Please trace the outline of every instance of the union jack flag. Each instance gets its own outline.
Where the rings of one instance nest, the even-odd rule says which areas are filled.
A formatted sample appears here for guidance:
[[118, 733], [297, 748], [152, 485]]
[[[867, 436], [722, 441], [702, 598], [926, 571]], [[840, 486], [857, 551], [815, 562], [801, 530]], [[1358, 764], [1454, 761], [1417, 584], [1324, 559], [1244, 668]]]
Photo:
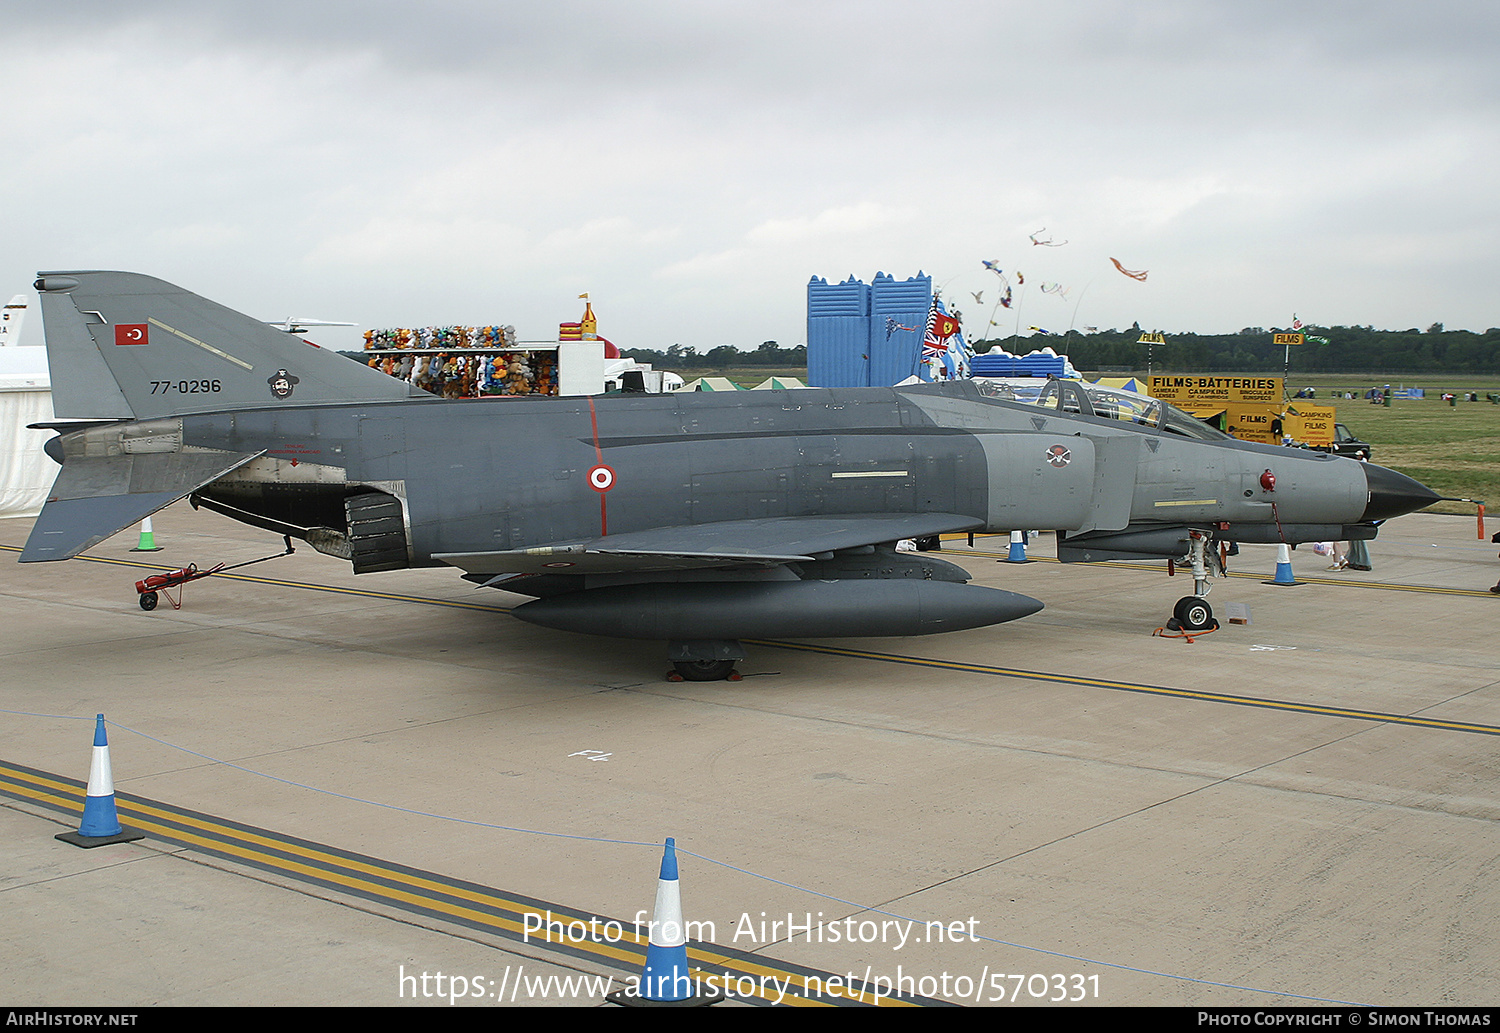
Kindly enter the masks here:
[[935, 297], [929, 310], [922, 352], [924, 359], [940, 356], [948, 350], [946, 342], [957, 329], [957, 323], [949, 316], [939, 313]]
[[935, 296], [929, 310], [921, 353], [921, 365], [933, 371], [939, 363], [945, 368], [949, 377], [962, 377], [968, 375], [969, 363], [969, 352], [960, 332], [960, 324], [955, 317], [940, 309], [938, 300]]

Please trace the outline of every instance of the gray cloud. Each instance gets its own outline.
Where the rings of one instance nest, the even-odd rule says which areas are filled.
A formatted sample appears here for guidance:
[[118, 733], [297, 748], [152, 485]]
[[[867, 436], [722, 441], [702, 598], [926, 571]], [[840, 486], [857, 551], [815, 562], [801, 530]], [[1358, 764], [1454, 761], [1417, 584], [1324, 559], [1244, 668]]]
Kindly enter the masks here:
[[[0, 169], [1, 272], [20, 290], [38, 267], [118, 266], [152, 273], [270, 319], [293, 313], [377, 324], [502, 320], [543, 338], [588, 289], [608, 335], [627, 347], [802, 340], [807, 277], [929, 272], [955, 292], [985, 287], [984, 257], [1071, 285], [1069, 304], [1029, 294], [1021, 325], [1145, 325], [1209, 331], [1303, 319], [1399, 326], [1500, 324], [1486, 298], [1496, 257], [1496, 203], [1486, 173], [1496, 160], [1497, 15], [1488, 3], [1321, 3], [666, 3], [155, 3], [2, 4], [8, 60], [3, 87], [14, 146]], [[1046, 225], [1069, 245], [1034, 249], [1025, 236]], [[1152, 273], [1142, 285], [1113, 272], [1109, 256]]]

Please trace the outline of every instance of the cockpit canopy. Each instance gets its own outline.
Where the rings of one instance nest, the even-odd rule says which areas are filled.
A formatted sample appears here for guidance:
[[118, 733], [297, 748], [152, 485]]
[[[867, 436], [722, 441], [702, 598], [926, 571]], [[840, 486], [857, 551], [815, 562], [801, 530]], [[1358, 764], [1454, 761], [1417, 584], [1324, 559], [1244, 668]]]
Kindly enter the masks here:
[[1033, 386], [1008, 381], [974, 378], [974, 382], [984, 396], [1030, 404], [1071, 414], [1124, 421], [1154, 431], [1160, 431], [1203, 440], [1234, 440], [1231, 436], [1214, 429], [1191, 415], [1160, 400], [1136, 393], [1075, 380], [1050, 378]]

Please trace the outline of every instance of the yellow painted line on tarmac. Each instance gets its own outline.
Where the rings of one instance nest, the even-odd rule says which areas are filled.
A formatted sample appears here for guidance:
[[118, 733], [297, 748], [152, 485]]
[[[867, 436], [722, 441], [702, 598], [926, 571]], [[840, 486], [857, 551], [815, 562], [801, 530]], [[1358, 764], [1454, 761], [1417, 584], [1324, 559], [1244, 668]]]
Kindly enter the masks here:
[[[357, 597], [505, 614], [513, 608], [396, 593], [310, 583], [229, 572], [210, 576], [264, 585], [326, 592]], [[1298, 578], [1299, 583], [1315, 584], [1463, 597], [1500, 598], [1487, 590], [1475, 590], [1306, 576]], [[132, 560], [82, 555], [73, 559], [146, 570], [169, 571], [180, 568]], [[1164, 566], [1116, 561], [1097, 561], [1086, 566], [1164, 573]], [[984, 551], [976, 548], [953, 554], [1005, 561], [1007, 554]], [[1270, 577], [1262, 573], [1231, 571], [1225, 577], [1269, 582]], [[1061, 563], [1054, 557], [1027, 557], [1029, 562]], [[21, 552], [21, 547], [0, 545], [0, 551]], [[945, 540], [965, 541], [966, 535], [944, 536]]]
[[[308, 863], [286, 861], [304, 874], [315, 873], [312, 865], [325, 866], [337, 865], [344, 871], [366, 876], [385, 877], [390, 871], [383, 865], [334, 855], [308, 844], [240, 828], [234, 836], [244, 847], [235, 852], [248, 859], [258, 856], [251, 851], [276, 849], [303, 859]], [[195, 816], [193, 812], [175, 810], [139, 799], [117, 801], [117, 811], [132, 818], [131, 823], [159, 835], [169, 832], [174, 836], [187, 838], [199, 845], [209, 844], [208, 834], [223, 833], [227, 826], [209, 819]], [[432, 878], [407, 876], [409, 885], [422, 890], [446, 894], [477, 903], [517, 908], [523, 905], [491, 893], [479, 893]], [[64, 794], [75, 792], [74, 787], [53, 778], [31, 776], [32, 781]], [[350, 888], [367, 888], [367, 884], [349, 878], [335, 879]], [[521, 923], [501, 921], [504, 926], [516, 932], [521, 932]], [[54, 797], [80, 806], [82, 802], [65, 795]], [[179, 827], [172, 831], [160, 822], [169, 820]], [[459, 911], [449, 909], [449, 914], [460, 915]], [[0, 770], [9, 767], [0, 762]], [[410, 903], [417, 898], [406, 896]]]
[[[1478, 734], [1500, 735], [1500, 727], [1290, 701], [1166, 687], [947, 660], [911, 656], [812, 643], [747, 639], [745, 644], [969, 673], [1095, 688], [1291, 712]], [[383, 593], [298, 582], [229, 574], [219, 575], [276, 586], [382, 598], [396, 601], [509, 613], [509, 608], [451, 602], [425, 597]], [[1348, 584], [1362, 587], [1490, 596], [1491, 593], [1320, 579], [1312, 579], [1312, 583]], [[151, 569], [171, 570], [176, 568], [109, 558], [83, 556], [74, 558]], [[1133, 564], [1105, 561], [1091, 565], [1160, 572], [1162, 568], [1146, 568]], [[1228, 576], [1264, 580], [1262, 576], [1245, 573], [1232, 573]], [[993, 556], [997, 554], [973, 551], [961, 555]], [[20, 551], [12, 546], [0, 546], [0, 550]], [[1041, 558], [1047, 562], [1059, 562], [1054, 558]]]
[[[1451, 596], [1486, 598], [1500, 598], [1486, 589], [1479, 590], [1451, 588], [1314, 576], [1310, 577], [1297, 575], [1298, 583], [1316, 584]], [[1158, 563], [1113, 561], [1096, 561], [1085, 564], [1070, 564], [1069, 566], [1103, 567], [1115, 569], [1143, 571], [1164, 575], [1166, 568]], [[1008, 553], [982, 551], [978, 547], [951, 554], [955, 556], [972, 556], [1003, 561], [1007, 559]], [[1230, 570], [1225, 577], [1266, 582], [1272, 580], [1272, 574]], [[1028, 555], [1028, 561], [1061, 564], [1057, 557]], [[955, 535], [954, 541], [967, 541], [964, 535]], [[1179, 574], [1186, 576], [1186, 570], [1180, 569]]]
[[[565, 934], [573, 921], [603, 929], [610, 920], [561, 905], [515, 895], [246, 825], [116, 791], [116, 809], [123, 825], [158, 839], [380, 903], [586, 959], [633, 974], [644, 972], [647, 940], [631, 922], [613, 920], [620, 933], [612, 940], [600, 933], [575, 939]], [[857, 1006], [908, 1007], [948, 1003], [917, 997], [877, 997], [869, 987], [843, 987], [847, 974], [830, 973], [707, 942], [686, 948], [693, 978], [721, 988], [727, 979], [750, 981], [737, 983], [736, 997], [803, 1007]], [[85, 786], [80, 782], [0, 760], [0, 793], [70, 814], [82, 815]], [[563, 930], [533, 927], [545, 914], [561, 924]], [[784, 991], [765, 983], [772, 978]], [[526, 916], [534, 917], [528, 934]]]
[[746, 644], [960, 672], [1101, 689], [1315, 715], [1488, 735], [1500, 735], [1500, 726], [1461, 722], [1284, 700], [1175, 688], [1081, 676], [1007, 668], [991, 665], [918, 657], [810, 643], [763, 640], [745, 640]]
[[[477, 603], [469, 603], [403, 594], [302, 582], [230, 572], [211, 574], [210, 577], [274, 586], [326, 592], [351, 596], [508, 614], [511, 608]], [[81, 555], [72, 558], [76, 560], [146, 570], [167, 572], [182, 568], [135, 560]], [[21, 552], [21, 547], [0, 545], [0, 551]]]

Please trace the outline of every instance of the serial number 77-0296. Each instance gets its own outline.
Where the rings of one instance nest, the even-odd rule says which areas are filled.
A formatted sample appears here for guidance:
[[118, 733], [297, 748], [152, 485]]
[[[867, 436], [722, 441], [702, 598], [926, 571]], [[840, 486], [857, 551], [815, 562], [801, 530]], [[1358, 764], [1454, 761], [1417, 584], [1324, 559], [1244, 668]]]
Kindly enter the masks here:
[[222, 384], [219, 379], [205, 380], [151, 381], [151, 394], [155, 395], [176, 392], [181, 394], [200, 393], [217, 393], [222, 391]]

